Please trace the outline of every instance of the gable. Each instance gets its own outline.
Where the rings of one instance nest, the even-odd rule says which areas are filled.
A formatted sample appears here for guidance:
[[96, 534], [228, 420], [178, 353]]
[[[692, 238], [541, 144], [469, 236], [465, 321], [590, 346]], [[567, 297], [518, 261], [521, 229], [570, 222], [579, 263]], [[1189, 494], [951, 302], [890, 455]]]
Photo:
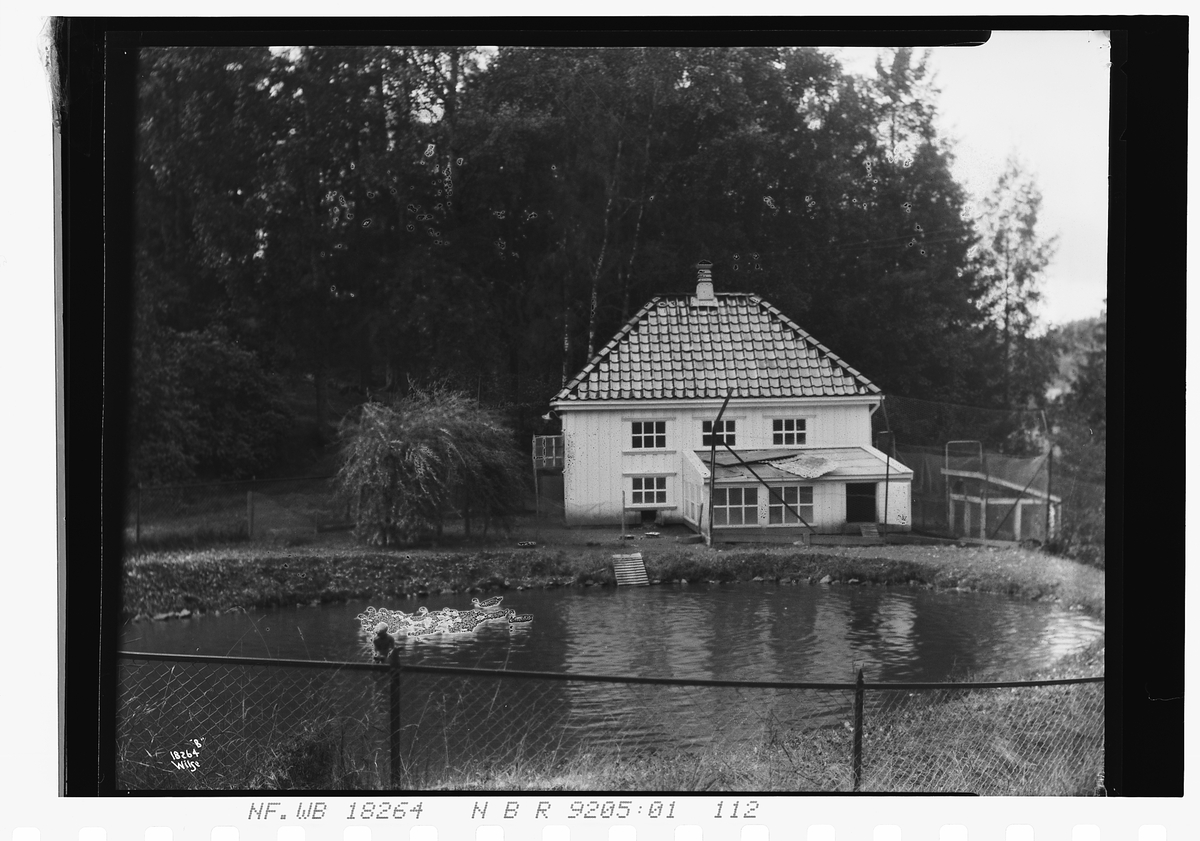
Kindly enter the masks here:
[[759, 296], [745, 293], [716, 294], [715, 305], [697, 306], [689, 296], [659, 296], [648, 302], [554, 399], [558, 401], [597, 400], [739, 398], [795, 398], [873, 395], [881, 390]]

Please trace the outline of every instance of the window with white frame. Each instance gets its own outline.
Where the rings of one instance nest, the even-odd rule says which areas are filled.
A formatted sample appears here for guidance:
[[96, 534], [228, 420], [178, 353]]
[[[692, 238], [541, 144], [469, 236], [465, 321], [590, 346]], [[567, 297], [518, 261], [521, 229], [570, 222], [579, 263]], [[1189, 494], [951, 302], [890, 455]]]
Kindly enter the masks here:
[[758, 487], [727, 487], [725, 488], [714, 488], [712, 494], [712, 524], [718, 526], [758, 525]]
[[809, 525], [813, 525], [813, 486], [784, 485], [786, 486], [772, 486], [773, 493], [769, 495], [768, 520], [769, 525], [785, 525], [805, 523]]
[[710, 447], [714, 445], [723, 445], [736, 446], [736, 420], [724, 420], [722, 421], [702, 421], [702, 446]]
[[666, 448], [666, 421], [633, 421], [631, 447], [635, 449]]
[[772, 420], [772, 444], [778, 446], [788, 446], [805, 445], [807, 441], [807, 418], [777, 418]]
[[668, 479], [664, 476], [635, 476], [631, 478], [632, 484], [631, 505], [643, 505], [666, 504], [667, 500], [666, 484]]

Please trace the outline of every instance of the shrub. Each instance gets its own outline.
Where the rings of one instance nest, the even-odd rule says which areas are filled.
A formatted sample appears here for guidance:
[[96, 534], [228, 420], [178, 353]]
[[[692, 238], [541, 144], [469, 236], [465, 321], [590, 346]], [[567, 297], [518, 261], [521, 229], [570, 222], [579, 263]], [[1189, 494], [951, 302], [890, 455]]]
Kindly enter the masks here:
[[357, 537], [367, 542], [384, 545], [408, 542], [440, 527], [443, 512], [457, 507], [468, 521], [473, 511], [487, 515], [509, 513], [524, 490], [522, 463], [512, 444], [513, 434], [496, 412], [461, 394], [440, 387], [427, 391], [418, 390], [392, 405], [365, 403], [354, 420], [344, 424], [341, 431], [343, 463], [338, 475], [339, 489], [353, 510]]

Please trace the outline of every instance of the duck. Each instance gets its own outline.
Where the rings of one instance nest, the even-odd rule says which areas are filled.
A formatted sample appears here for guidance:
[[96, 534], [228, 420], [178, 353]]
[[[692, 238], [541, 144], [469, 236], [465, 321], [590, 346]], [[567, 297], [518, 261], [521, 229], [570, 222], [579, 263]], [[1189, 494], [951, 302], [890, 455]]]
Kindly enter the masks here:
[[427, 607], [421, 606], [416, 613], [408, 618], [408, 624], [410, 628], [419, 631], [433, 627], [434, 623], [433, 617], [431, 616]]
[[531, 624], [534, 618], [532, 614], [517, 614], [508, 620], [510, 625], [518, 625], [522, 626]]
[[482, 625], [489, 621], [490, 617], [485, 611], [475, 610], [461, 612], [451, 627], [450, 633], [473, 633]]
[[477, 598], [472, 598], [471, 602], [473, 607], [477, 609], [489, 610], [498, 609], [503, 600], [503, 596], [495, 596], [482, 601]]

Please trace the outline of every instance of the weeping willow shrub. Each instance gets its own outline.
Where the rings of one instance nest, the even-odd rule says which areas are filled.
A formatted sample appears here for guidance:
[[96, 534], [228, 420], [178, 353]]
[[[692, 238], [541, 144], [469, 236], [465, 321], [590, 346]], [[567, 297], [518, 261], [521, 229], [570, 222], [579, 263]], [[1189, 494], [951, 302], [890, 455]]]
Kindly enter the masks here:
[[439, 529], [442, 513], [456, 509], [465, 517], [508, 513], [524, 491], [523, 462], [513, 445], [513, 433], [495, 411], [462, 394], [443, 388], [414, 391], [394, 404], [367, 403], [341, 426], [342, 460], [337, 482], [354, 515], [358, 539], [381, 546], [409, 542]]

